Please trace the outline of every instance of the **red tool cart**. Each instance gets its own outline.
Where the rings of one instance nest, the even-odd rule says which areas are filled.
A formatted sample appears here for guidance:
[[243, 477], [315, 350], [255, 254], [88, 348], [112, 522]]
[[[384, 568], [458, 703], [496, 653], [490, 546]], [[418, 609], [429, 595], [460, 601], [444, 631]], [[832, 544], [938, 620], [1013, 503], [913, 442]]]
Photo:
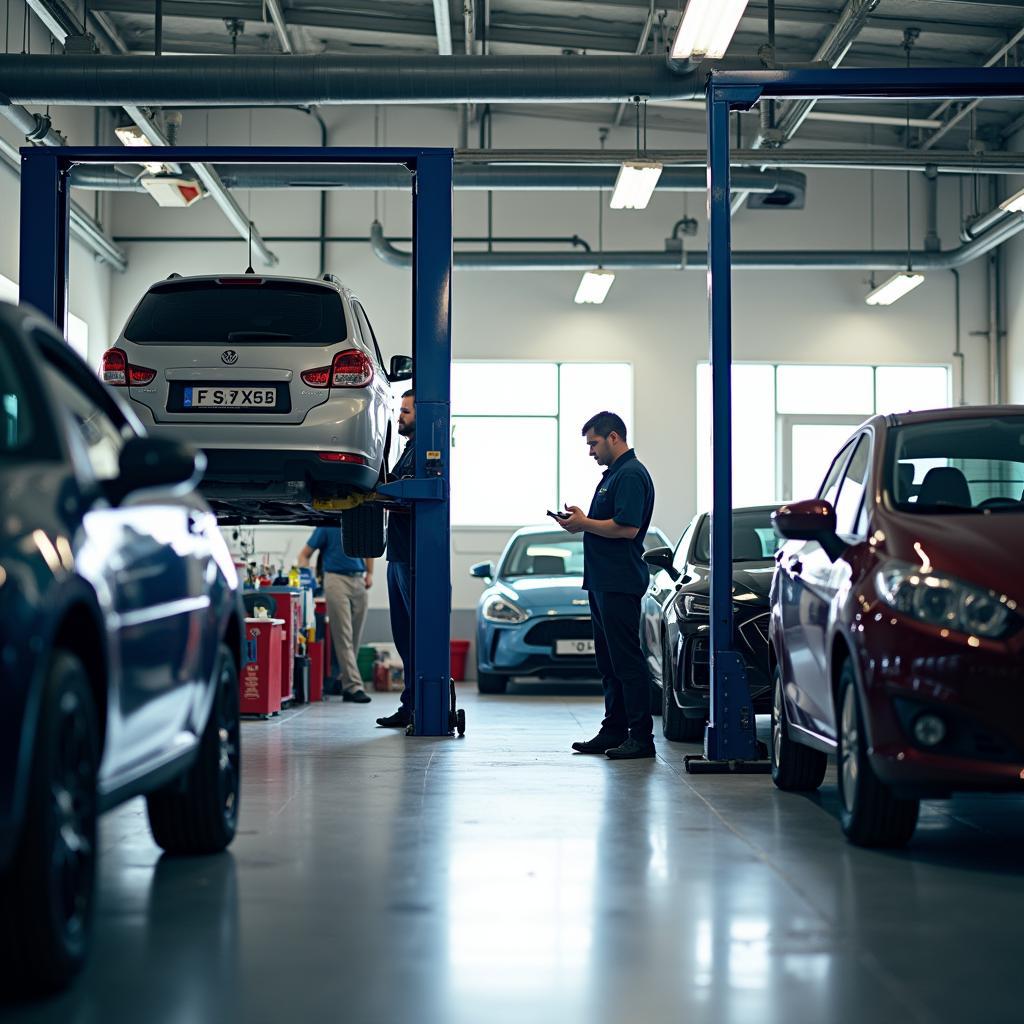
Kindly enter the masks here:
[[302, 614], [302, 592], [300, 588], [282, 587], [261, 587], [259, 593], [271, 596], [275, 604], [275, 616], [284, 620], [284, 635], [281, 671], [281, 699], [282, 703], [293, 699], [294, 673], [294, 659], [298, 652], [298, 634], [303, 625]]
[[322, 701], [323, 697], [324, 665], [324, 644], [320, 641], [314, 641], [307, 644], [307, 654], [310, 660], [309, 691], [309, 702]]
[[245, 715], [257, 715], [265, 717], [279, 713], [281, 706], [281, 660], [284, 632], [284, 620], [254, 617], [245, 619], [245, 641], [239, 685], [240, 712]]
[[332, 655], [330, 629], [330, 621], [325, 597], [315, 597], [316, 640], [323, 643], [323, 675], [325, 680], [330, 677], [332, 670]]

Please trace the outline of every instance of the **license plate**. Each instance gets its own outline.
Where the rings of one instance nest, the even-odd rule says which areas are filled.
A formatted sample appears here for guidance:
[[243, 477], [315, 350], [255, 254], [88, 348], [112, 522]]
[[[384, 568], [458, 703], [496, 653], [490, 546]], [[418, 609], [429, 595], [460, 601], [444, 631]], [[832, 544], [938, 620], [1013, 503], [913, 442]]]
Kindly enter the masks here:
[[577, 640], [556, 640], [555, 651], [556, 655], [593, 655], [595, 651], [594, 639], [579, 639]]
[[230, 408], [256, 408], [265, 407], [274, 408], [277, 400], [276, 388], [185, 386], [184, 391], [184, 399], [183, 404], [185, 409]]

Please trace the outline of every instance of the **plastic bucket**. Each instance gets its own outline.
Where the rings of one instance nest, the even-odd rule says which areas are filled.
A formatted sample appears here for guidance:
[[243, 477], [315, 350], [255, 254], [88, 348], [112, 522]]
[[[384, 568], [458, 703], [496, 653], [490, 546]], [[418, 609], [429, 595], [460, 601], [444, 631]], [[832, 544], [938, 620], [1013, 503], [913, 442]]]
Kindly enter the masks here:
[[450, 640], [450, 669], [452, 678], [457, 681], [463, 681], [465, 677], [466, 662], [470, 644], [469, 640]]
[[373, 680], [373, 667], [377, 655], [376, 648], [364, 645], [360, 647], [357, 653], [357, 665], [362, 681], [368, 682]]

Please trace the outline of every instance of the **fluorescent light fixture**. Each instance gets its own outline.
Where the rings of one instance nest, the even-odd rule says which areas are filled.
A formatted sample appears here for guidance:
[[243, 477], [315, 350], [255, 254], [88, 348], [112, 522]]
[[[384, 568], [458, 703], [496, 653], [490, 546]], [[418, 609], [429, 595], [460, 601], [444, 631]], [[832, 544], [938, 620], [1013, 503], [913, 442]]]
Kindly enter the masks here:
[[[134, 148], [151, 147], [152, 142], [137, 125], [127, 125], [115, 128], [115, 134], [125, 147]], [[152, 174], [158, 174], [165, 170], [165, 166], [161, 163], [144, 163], [144, 167]]]
[[921, 284], [925, 279], [923, 274], [908, 271], [895, 274], [868, 293], [865, 300], [867, 304], [889, 306]]
[[1017, 213], [1024, 212], [1024, 188], [1013, 195], [1002, 201], [999, 205], [1004, 211]]
[[578, 304], [602, 304], [615, 278], [615, 273], [602, 269], [585, 271], [577, 290], [574, 301]]
[[662, 163], [650, 161], [626, 161], [620, 167], [610, 204], [611, 209], [645, 209], [648, 204], [662, 172]]
[[748, 0], [688, 0], [672, 46], [671, 55], [672, 59], [687, 59], [694, 57], [717, 59], [724, 56], [747, 6]]

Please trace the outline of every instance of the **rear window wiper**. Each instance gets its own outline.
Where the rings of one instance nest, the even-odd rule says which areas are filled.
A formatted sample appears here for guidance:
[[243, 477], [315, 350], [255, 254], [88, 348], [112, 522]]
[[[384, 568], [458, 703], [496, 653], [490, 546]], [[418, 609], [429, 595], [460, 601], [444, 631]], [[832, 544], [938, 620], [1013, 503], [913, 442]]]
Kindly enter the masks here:
[[236, 331], [228, 333], [227, 337], [228, 341], [233, 343], [242, 342], [247, 340], [260, 341], [288, 341], [293, 339], [293, 335], [285, 333], [269, 331]]

